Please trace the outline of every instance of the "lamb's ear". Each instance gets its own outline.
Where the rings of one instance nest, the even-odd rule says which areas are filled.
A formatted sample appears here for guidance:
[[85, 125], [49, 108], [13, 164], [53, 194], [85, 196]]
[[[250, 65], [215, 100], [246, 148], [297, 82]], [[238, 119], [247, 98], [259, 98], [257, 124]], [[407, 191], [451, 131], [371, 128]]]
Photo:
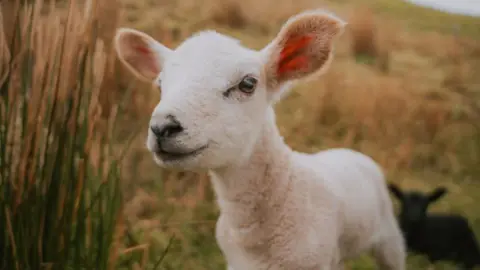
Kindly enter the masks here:
[[265, 70], [269, 88], [278, 91], [280, 84], [291, 80], [300, 79], [318, 72], [325, 70], [328, 66], [332, 58], [334, 39], [342, 33], [346, 23], [342, 20], [332, 15], [320, 10], [303, 12], [290, 18], [281, 29], [276, 37], [262, 51], [266, 57]]
[[395, 184], [391, 183], [389, 185], [388, 183], [388, 188], [396, 198], [400, 200], [400, 201], [403, 200], [403, 193]]
[[430, 203], [431, 203], [439, 199], [447, 193], [447, 189], [444, 187], [439, 187], [432, 191], [428, 197]]
[[158, 42], [150, 36], [142, 32], [133, 29], [125, 28], [121, 28], [117, 30], [114, 42], [115, 49], [120, 60], [135, 76], [144, 81], [152, 82], [158, 75], [161, 72], [162, 66], [166, 59], [171, 54], [171, 50]]

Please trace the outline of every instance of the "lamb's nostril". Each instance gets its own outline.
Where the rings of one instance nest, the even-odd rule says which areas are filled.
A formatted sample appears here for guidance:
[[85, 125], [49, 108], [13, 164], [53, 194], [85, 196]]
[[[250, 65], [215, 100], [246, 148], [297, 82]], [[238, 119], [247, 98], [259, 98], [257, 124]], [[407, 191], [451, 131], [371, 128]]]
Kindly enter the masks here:
[[151, 129], [153, 133], [157, 138], [158, 139], [163, 139], [167, 138], [172, 137], [181, 132], [184, 130], [183, 128], [179, 123], [175, 122], [171, 122], [162, 126], [151, 126]]

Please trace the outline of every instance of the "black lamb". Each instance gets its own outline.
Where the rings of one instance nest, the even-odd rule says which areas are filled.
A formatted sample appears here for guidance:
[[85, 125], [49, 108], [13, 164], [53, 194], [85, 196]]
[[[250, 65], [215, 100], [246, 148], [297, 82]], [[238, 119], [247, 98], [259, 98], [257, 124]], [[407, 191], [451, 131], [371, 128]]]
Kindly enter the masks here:
[[395, 184], [389, 184], [389, 189], [401, 203], [401, 211], [399, 217], [399, 223], [405, 239], [408, 250], [420, 254], [426, 255], [431, 262], [442, 260], [453, 262], [463, 267], [463, 269], [471, 269], [476, 266], [480, 266], [480, 250], [474, 234], [466, 218], [460, 215], [449, 214], [428, 214], [427, 209], [430, 204], [445, 195], [447, 189], [443, 187], [439, 187], [427, 194], [416, 191], [403, 192]]

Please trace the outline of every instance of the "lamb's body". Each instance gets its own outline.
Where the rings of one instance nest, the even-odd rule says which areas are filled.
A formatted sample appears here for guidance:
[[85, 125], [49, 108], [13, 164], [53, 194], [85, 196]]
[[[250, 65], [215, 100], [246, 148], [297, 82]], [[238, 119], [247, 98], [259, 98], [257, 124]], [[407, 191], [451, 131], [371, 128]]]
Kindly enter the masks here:
[[212, 171], [211, 175], [218, 197], [221, 213], [217, 226], [217, 239], [232, 269], [238, 270], [245, 269], [341, 269], [342, 261], [352, 258], [372, 248], [379, 264], [386, 269], [403, 269], [404, 252], [402, 238], [394, 216], [392, 206], [382, 172], [375, 162], [363, 154], [347, 149], [335, 149], [323, 151], [313, 155], [295, 152], [285, 145], [272, 120], [267, 120], [263, 136], [268, 139], [259, 140], [251, 157], [244, 165], [219, 172]]
[[394, 218], [392, 206], [381, 170], [368, 156], [346, 149], [330, 150], [311, 155], [294, 152], [285, 144], [276, 127], [273, 105], [295, 81], [323, 72], [332, 60], [334, 38], [342, 32], [345, 24], [342, 20], [322, 11], [308, 11], [290, 18], [271, 42], [260, 51], [246, 48], [233, 39], [211, 31], [201, 32], [184, 42], [173, 51], [147, 35], [131, 29], [123, 29], [117, 33], [116, 46], [120, 59], [137, 77], [154, 82], [162, 88], [162, 98], [152, 114], [147, 141], [147, 146], [160, 166], [185, 170], [208, 169], [212, 178], [221, 211], [217, 226], [217, 240], [232, 270], [341, 270], [344, 260], [372, 248], [381, 269], [403, 270], [406, 266], [403, 239]]

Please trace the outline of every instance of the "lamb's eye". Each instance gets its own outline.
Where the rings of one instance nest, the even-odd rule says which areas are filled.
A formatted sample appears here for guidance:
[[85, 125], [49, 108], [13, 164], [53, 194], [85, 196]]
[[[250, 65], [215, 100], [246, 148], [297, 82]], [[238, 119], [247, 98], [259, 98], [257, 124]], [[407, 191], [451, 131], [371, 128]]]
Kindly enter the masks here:
[[252, 94], [255, 89], [257, 83], [257, 79], [254, 79], [256, 78], [249, 76], [247, 76], [242, 79], [242, 80], [238, 85], [238, 89], [243, 92], [245, 93]]

